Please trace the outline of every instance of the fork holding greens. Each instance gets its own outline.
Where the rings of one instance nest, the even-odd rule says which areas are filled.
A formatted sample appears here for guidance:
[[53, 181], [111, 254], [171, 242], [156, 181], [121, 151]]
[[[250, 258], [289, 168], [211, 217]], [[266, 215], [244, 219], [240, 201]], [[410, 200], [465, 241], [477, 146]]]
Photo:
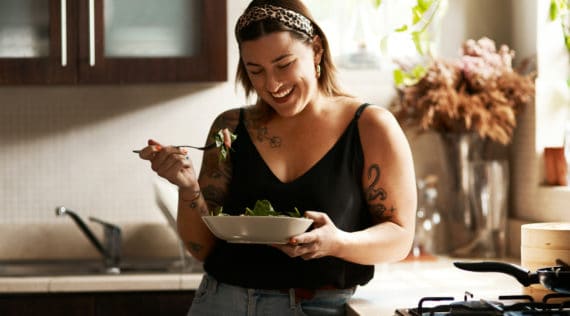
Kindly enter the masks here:
[[191, 161], [188, 156], [188, 148], [192, 148], [200, 150], [210, 150], [214, 148], [219, 148], [218, 154], [219, 162], [225, 161], [227, 159], [232, 143], [237, 137], [226, 128], [218, 131], [213, 137], [213, 142], [204, 147], [182, 146], [164, 146], [155, 140], [149, 139], [146, 147], [140, 150], [132, 151], [138, 154], [141, 159], [150, 161], [152, 169], [159, 175], [180, 188], [186, 188], [195, 187], [197, 182], [197, 176]]
[[214, 139], [216, 147], [220, 148], [218, 155], [219, 161], [226, 160], [233, 141], [238, 137], [226, 128], [220, 130], [214, 135]]
[[[178, 149], [183, 148], [190, 148], [200, 150], [208, 150], [214, 148], [219, 148], [218, 157], [220, 162], [226, 160], [228, 155], [231, 148], [232, 143], [237, 137], [237, 135], [233, 134], [229, 129], [225, 128], [219, 130], [214, 136], [214, 142], [202, 147], [195, 146], [189, 145], [182, 145], [172, 146]], [[133, 150], [134, 153], [140, 154], [144, 150]], [[160, 146], [158, 146], [157, 150], [161, 150]]]

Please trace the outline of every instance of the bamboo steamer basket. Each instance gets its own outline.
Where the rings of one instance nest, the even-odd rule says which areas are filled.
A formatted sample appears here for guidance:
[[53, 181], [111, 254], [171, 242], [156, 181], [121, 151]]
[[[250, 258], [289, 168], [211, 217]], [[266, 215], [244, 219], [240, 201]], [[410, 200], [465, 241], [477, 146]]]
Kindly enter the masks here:
[[[521, 266], [533, 272], [541, 268], [556, 266], [556, 259], [560, 259], [570, 263], [570, 222], [547, 222], [545, 223], [539, 223], [525, 224], [521, 226]], [[527, 287], [523, 287], [523, 293], [532, 296], [535, 301], [542, 301], [545, 294], [556, 293], [538, 284], [533, 284]], [[556, 302], [556, 300], [552, 300], [551, 302]]]

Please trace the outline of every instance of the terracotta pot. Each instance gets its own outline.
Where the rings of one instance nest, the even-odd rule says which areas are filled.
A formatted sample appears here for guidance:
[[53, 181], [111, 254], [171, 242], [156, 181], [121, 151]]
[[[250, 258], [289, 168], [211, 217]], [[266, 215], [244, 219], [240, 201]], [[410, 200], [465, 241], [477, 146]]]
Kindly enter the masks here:
[[545, 147], [544, 150], [545, 176], [546, 182], [549, 185], [557, 185], [564, 186], [568, 185], [567, 180], [567, 166], [566, 159], [564, 151], [564, 147]]

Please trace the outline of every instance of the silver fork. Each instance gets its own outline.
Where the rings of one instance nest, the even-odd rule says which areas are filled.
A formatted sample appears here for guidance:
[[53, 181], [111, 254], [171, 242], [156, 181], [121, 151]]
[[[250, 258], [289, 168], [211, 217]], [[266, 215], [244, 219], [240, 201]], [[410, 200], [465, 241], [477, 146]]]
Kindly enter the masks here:
[[[190, 148], [200, 150], [207, 150], [216, 147], [216, 143], [212, 143], [205, 146], [201, 147], [200, 147], [188, 145], [180, 145], [174, 146], [172, 147], [179, 148]], [[134, 153], [139, 153], [143, 150], [133, 150]]]

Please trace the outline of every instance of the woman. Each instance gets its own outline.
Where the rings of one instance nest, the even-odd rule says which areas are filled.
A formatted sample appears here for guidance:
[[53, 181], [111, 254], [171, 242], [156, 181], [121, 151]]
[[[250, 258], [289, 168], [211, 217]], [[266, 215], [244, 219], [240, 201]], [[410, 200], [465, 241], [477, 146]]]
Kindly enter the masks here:
[[[300, 0], [253, 0], [236, 23], [235, 33], [240, 51], [237, 79], [248, 94], [255, 93], [258, 99], [255, 105], [222, 113], [212, 125], [209, 139], [222, 128], [230, 128], [237, 136], [228, 159], [220, 162], [216, 150], [205, 151], [199, 178], [195, 173], [192, 163], [186, 159], [184, 150], [150, 141], [140, 156], [151, 161], [153, 170], [179, 187], [178, 229], [181, 237], [194, 257], [204, 262], [205, 275], [192, 304], [190, 315], [343, 315], [346, 303], [359, 285], [366, 284], [373, 276], [375, 263], [398, 261], [407, 255], [413, 240], [416, 194], [412, 156], [406, 138], [392, 115], [385, 109], [364, 104], [341, 90], [336, 82], [335, 71], [326, 37]], [[304, 216], [314, 220], [312, 230], [292, 238], [286, 245], [231, 244], [215, 238], [200, 218], [222, 205], [224, 212], [237, 215], [261, 199], [268, 199], [277, 210], [316, 210], [304, 212]]]

